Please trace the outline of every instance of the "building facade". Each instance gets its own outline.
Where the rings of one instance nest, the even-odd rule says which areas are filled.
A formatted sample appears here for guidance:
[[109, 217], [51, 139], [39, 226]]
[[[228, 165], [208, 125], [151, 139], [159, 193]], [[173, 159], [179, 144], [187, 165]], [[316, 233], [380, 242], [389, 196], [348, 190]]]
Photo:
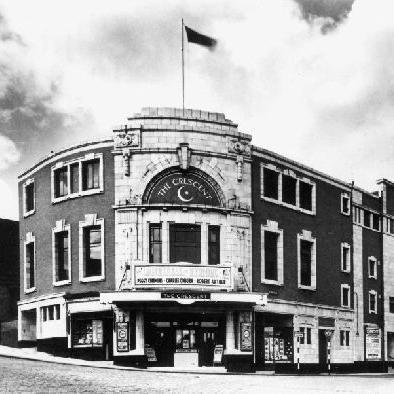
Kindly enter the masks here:
[[228, 370], [274, 369], [279, 371], [328, 369], [347, 370], [354, 368], [383, 369], [394, 355], [394, 318], [389, 317], [394, 303], [390, 266], [394, 225], [394, 185], [385, 180], [380, 181], [381, 194], [373, 194], [251, 144], [251, 136], [238, 131], [237, 125], [219, 113], [168, 108], [145, 108], [115, 130], [111, 139], [71, 147], [46, 158], [19, 176], [21, 257], [21, 298], [18, 309], [20, 343], [36, 344], [39, 349], [83, 357], [109, 359], [124, 365], [202, 366], [225, 365]]

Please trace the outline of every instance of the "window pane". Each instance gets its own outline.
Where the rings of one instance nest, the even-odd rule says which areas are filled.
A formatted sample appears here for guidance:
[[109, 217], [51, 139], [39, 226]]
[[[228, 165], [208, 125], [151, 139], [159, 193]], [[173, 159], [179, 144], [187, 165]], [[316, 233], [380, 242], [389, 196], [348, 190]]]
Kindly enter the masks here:
[[264, 231], [264, 245], [265, 261], [264, 259], [265, 267], [265, 274], [264, 272], [265, 279], [278, 281], [278, 240], [279, 234], [274, 232]]
[[65, 167], [55, 170], [54, 178], [55, 186], [55, 197], [60, 197], [64, 196], [68, 194], [68, 176], [67, 171], [68, 173], [67, 167]]
[[313, 187], [311, 184], [300, 181], [299, 183], [300, 203], [300, 207], [306, 210], [312, 211], [312, 191]]
[[26, 270], [25, 274], [26, 288], [31, 288], [35, 287], [35, 263], [34, 246], [34, 242], [33, 242], [26, 244]]
[[101, 253], [102, 249], [101, 238], [101, 226], [93, 226], [85, 228], [85, 235], [84, 239], [85, 245], [85, 277], [94, 276], [98, 276], [102, 275], [101, 266]]
[[364, 226], [369, 227], [371, 227], [371, 212], [367, 211], [364, 210]]
[[208, 229], [208, 263], [209, 265], [213, 265], [220, 264], [220, 227], [218, 226], [209, 226]]
[[350, 264], [349, 257], [349, 248], [345, 246], [342, 246], [342, 258], [343, 266], [342, 268], [344, 271], [348, 271], [349, 269], [349, 262]]
[[372, 222], [373, 229], [378, 230], [380, 229], [380, 220], [379, 215], [375, 214], [372, 214], [372, 218], [373, 224]]
[[311, 286], [311, 278], [312, 250], [312, 243], [308, 241], [303, 240], [300, 241], [301, 246], [301, 285], [307, 286]]
[[263, 168], [263, 188], [264, 196], [269, 198], [278, 199], [278, 180], [279, 174], [275, 171], [271, 170], [267, 168]]
[[94, 159], [96, 160], [87, 161], [82, 163], [83, 186], [83, 190], [88, 190], [98, 188], [100, 187], [100, 176], [99, 171], [100, 163], [99, 159]]
[[349, 289], [344, 287], [343, 289], [342, 287], [342, 296], [343, 306], [349, 306]]
[[375, 311], [376, 309], [376, 297], [374, 293], [370, 293], [370, 311]]
[[151, 224], [150, 227], [150, 263], [157, 264], [162, 262], [162, 237], [161, 233], [162, 231], [161, 224]]
[[283, 202], [294, 205], [296, 205], [296, 186], [297, 180], [294, 178], [286, 175], [282, 175], [282, 198]]
[[348, 214], [350, 211], [350, 200], [348, 196], [342, 196], [342, 212], [346, 214]]
[[311, 329], [309, 326], [306, 331], [307, 335], [307, 344], [311, 344]]
[[300, 344], [304, 344], [305, 342], [305, 327], [300, 327], [300, 331], [302, 335], [299, 340]]
[[48, 308], [48, 319], [50, 320], [54, 320], [54, 310], [53, 306], [46, 307]]
[[75, 163], [70, 165], [70, 175], [71, 179], [70, 183], [71, 193], [75, 193], [79, 192], [79, 163]]
[[68, 231], [63, 232], [55, 233], [55, 237], [56, 259], [56, 281], [61, 281], [69, 279], [68, 264], [68, 252], [69, 254], [68, 245]]
[[31, 183], [25, 187], [25, 204], [26, 212], [28, 212], [34, 210], [34, 183]]
[[183, 262], [187, 262], [197, 264], [201, 264], [201, 231], [199, 225], [173, 224], [170, 227], [170, 263]]
[[394, 297], [389, 297], [389, 309], [390, 313], [394, 313]]

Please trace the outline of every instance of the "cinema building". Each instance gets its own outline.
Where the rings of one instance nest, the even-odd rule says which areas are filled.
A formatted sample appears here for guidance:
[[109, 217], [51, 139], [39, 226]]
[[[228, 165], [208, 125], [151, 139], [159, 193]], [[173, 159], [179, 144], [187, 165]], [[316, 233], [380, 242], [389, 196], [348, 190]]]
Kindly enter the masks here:
[[127, 124], [115, 129], [112, 138], [71, 147], [47, 157], [19, 176], [21, 257], [21, 300], [18, 305], [19, 339], [21, 345], [31, 344], [40, 350], [79, 357], [112, 360], [117, 364], [143, 367], [158, 366], [192, 367], [222, 365], [231, 371], [263, 369], [311, 371], [327, 369], [328, 359], [333, 370], [348, 370], [354, 368], [383, 369], [394, 356], [394, 280], [394, 268], [389, 268], [394, 255], [394, 185], [382, 179], [380, 194], [370, 193], [251, 144], [251, 136], [238, 131], [237, 125], [219, 113], [168, 108], [146, 108], [127, 120]]

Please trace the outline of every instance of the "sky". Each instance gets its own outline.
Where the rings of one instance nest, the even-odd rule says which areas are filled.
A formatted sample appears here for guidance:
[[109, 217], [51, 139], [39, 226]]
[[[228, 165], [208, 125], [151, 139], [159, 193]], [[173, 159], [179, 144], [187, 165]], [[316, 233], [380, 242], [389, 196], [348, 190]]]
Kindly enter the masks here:
[[54, 1], [50, 0], [0, 0], [0, 218], [18, 218], [17, 175], [53, 151], [94, 138], [111, 137], [113, 126], [125, 123], [127, 118], [146, 106], [180, 107], [182, 103], [181, 86], [181, 17], [189, 27], [217, 39], [218, 44], [214, 51], [192, 44], [185, 44], [185, 107], [220, 112], [239, 125], [239, 131], [252, 134], [254, 144], [281, 154], [333, 176], [371, 191], [376, 190], [376, 180], [384, 177], [394, 181], [394, 21], [394, 2], [390, 0], [188, 0], [83, 0]]

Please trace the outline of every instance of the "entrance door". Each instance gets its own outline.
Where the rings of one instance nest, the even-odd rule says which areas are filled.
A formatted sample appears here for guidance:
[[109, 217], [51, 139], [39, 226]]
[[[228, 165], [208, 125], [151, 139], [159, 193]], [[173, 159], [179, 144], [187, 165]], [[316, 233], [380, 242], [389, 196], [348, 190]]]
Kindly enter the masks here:
[[218, 340], [217, 335], [218, 337], [217, 329], [211, 328], [201, 328], [201, 332], [199, 352], [199, 366], [213, 366], [214, 350], [217, 343], [218, 345]]
[[327, 338], [325, 334], [325, 330], [323, 329], [319, 329], [319, 364], [324, 370], [327, 364]]

